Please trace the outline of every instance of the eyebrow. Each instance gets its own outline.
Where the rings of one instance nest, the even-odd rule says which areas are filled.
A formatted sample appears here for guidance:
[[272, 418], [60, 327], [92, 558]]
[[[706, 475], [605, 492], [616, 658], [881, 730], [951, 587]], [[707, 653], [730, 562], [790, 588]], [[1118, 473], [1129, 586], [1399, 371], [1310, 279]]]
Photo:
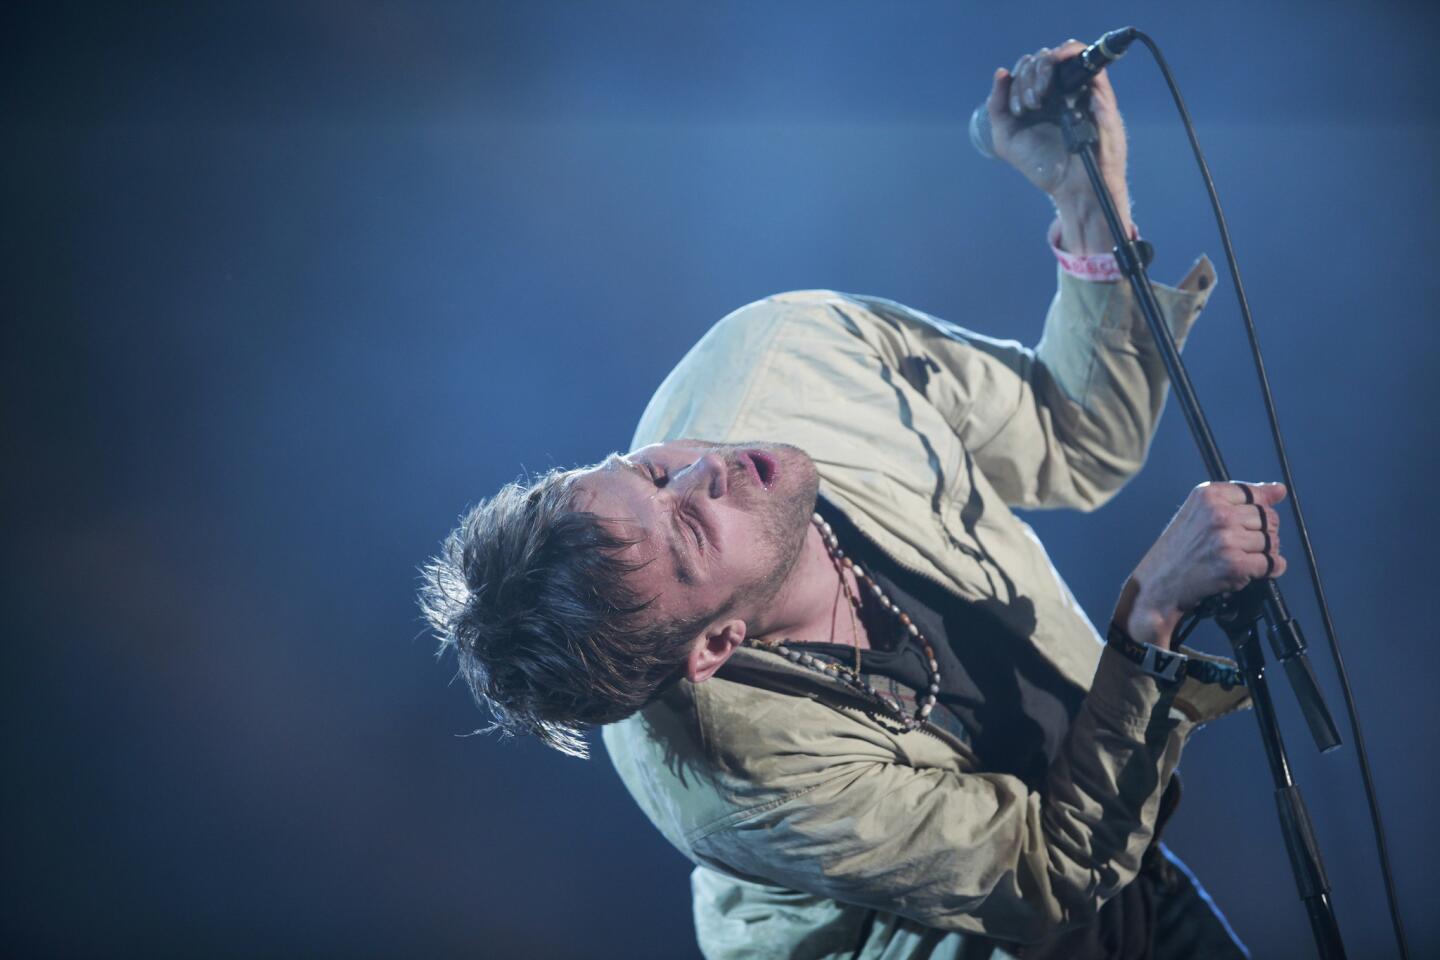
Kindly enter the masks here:
[[[695, 577], [693, 570], [686, 560], [679, 545], [686, 540], [677, 509], [667, 510], [673, 535], [668, 539], [667, 546], [675, 569], [677, 581], [683, 585], [693, 585]], [[616, 453], [612, 453], [604, 459], [604, 466], [608, 468], [618, 468], [632, 472], [650, 485], [654, 482], [649, 472], [643, 467], [622, 457]]]
[[628, 470], [635, 473], [647, 482], [651, 482], [650, 477], [643, 467], [625, 459], [617, 453], [611, 453], [603, 460], [603, 466], [610, 469], [617, 468]]

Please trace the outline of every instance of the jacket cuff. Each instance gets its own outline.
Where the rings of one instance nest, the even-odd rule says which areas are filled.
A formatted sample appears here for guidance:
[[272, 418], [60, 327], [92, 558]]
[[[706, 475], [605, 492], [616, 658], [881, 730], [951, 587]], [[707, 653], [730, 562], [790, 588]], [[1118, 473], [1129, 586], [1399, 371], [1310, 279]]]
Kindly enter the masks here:
[[[1150, 354], [1158, 352], [1141, 310], [1136, 305], [1133, 293], [1128, 283], [1099, 283], [1081, 280], [1057, 266], [1057, 294], [1068, 306], [1075, 322], [1084, 324], [1106, 336], [1116, 336]], [[1152, 287], [1164, 317], [1178, 346], [1183, 346], [1189, 332], [1214, 288], [1215, 272], [1208, 258], [1201, 256], [1178, 285], [1172, 287], [1152, 280]]]
[[[1176, 695], [1174, 707], [1193, 722], [1204, 723], [1252, 707], [1250, 692], [1233, 660], [1208, 654], [1181, 645], [1181, 650], [1192, 664]], [[1232, 673], [1240, 676], [1241, 683], [1221, 682]], [[1203, 664], [1214, 668], [1214, 673], [1196, 667]]]
[[1101, 655], [1089, 693], [1090, 704], [1095, 713], [1133, 733], [1140, 734], [1158, 720], [1174, 723], [1170, 711], [1182, 681], [1157, 676], [1126, 656], [1116, 646], [1107, 644]]

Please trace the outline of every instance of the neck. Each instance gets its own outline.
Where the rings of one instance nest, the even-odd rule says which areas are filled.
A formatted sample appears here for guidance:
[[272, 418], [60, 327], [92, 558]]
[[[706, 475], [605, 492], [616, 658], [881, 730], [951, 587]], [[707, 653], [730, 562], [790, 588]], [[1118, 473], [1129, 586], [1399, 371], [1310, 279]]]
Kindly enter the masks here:
[[801, 554], [785, 583], [751, 634], [761, 640], [793, 643], [816, 642], [838, 643], [868, 648], [869, 642], [863, 625], [853, 611], [842, 587], [842, 576], [852, 595], [859, 597], [860, 586], [849, 569], [838, 570], [818, 530], [810, 523]]

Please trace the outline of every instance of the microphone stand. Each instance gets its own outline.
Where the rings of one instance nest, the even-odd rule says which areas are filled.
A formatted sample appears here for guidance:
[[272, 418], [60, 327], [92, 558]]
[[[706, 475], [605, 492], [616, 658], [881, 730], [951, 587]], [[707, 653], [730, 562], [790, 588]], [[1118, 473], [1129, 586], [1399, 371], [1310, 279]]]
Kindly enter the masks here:
[[[1238, 593], [1220, 598], [1215, 617], [1230, 640], [1253, 701], [1263, 746], [1273, 779], [1280, 823], [1299, 895], [1305, 905], [1320, 956], [1325, 960], [1342, 960], [1346, 957], [1318, 845], [1299, 787], [1293, 782], [1266, 675], [1266, 662], [1259, 635], [1260, 622], [1266, 623], [1273, 652], [1284, 666], [1317, 747], [1324, 753], [1340, 745], [1339, 733], [1326, 706], [1305, 652], [1306, 644], [1297, 622], [1291, 617], [1275, 580], [1267, 578], [1254, 581]], [[1098, 130], [1088, 108], [1089, 89], [1067, 96], [1058, 116], [1068, 149], [1082, 160], [1116, 245], [1114, 252], [1149, 326], [1175, 392], [1212, 482], [1228, 482], [1230, 477], [1154, 293], [1147, 269], [1154, 250], [1147, 242], [1131, 240], [1124, 229], [1108, 187], [1100, 173], [1096, 154]]]

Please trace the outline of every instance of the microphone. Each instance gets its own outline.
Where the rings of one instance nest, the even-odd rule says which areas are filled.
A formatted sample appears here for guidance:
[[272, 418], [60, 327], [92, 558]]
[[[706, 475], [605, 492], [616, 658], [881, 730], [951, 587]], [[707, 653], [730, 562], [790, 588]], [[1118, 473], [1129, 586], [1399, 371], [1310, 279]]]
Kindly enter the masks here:
[[[1019, 124], [1026, 126], [1053, 119], [1056, 107], [1067, 96], [1083, 89], [1098, 72], [1121, 57], [1136, 38], [1137, 32], [1134, 27], [1125, 27], [1105, 33], [1100, 39], [1086, 47], [1077, 55], [1056, 63], [1050, 85], [1040, 111], [1028, 113], [1017, 119]], [[972, 146], [987, 159], [995, 159], [993, 136], [987, 105], [988, 96], [971, 115], [969, 129]]]

